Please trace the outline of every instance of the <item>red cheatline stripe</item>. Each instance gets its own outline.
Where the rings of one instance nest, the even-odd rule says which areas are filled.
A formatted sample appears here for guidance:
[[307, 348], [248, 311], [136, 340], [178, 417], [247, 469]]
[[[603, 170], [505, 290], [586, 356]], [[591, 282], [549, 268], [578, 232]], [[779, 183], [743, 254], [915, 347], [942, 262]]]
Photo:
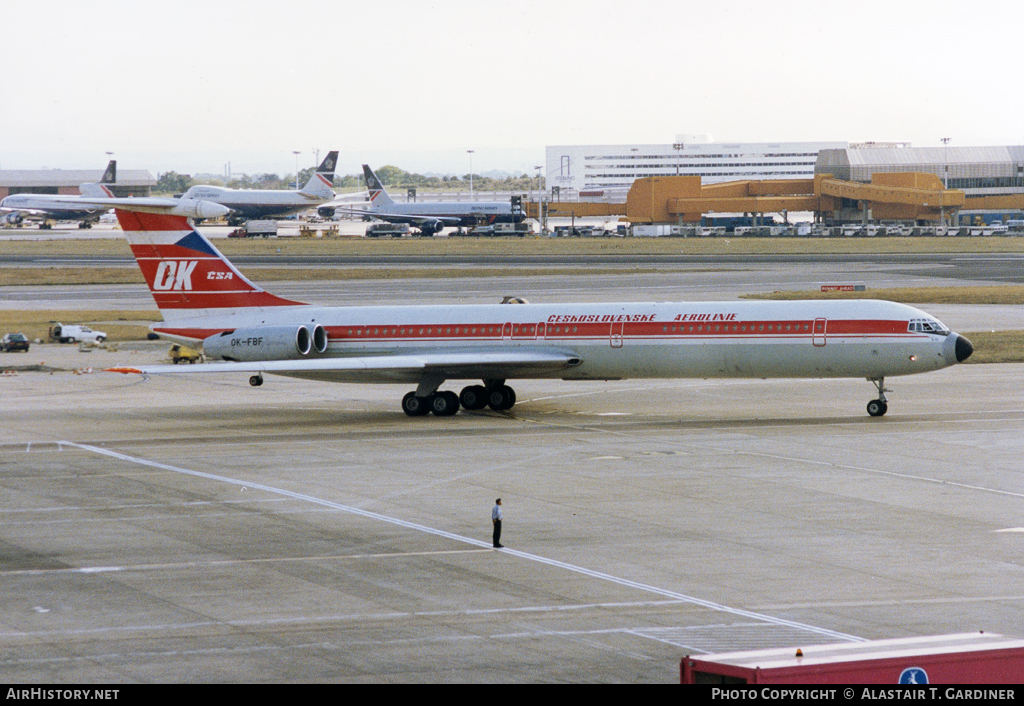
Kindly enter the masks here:
[[285, 299], [263, 291], [221, 292], [168, 291], [170, 292], [153, 291], [152, 294], [159, 308], [164, 309], [215, 309], [290, 306], [306, 306], [301, 303]]

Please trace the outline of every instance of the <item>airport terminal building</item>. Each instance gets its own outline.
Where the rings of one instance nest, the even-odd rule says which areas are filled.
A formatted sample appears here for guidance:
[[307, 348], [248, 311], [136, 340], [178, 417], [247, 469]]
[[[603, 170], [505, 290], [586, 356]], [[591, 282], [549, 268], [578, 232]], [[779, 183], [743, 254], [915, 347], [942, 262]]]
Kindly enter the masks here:
[[839, 149], [823, 149], [819, 155], [815, 169], [815, 174], [831, 174], [839, 179], [870, 184], [875, 173], [914, 172], [935, 174], [946, 188], [963, 191], [967, 204], [957, 213], [956, 220], [961, 225], [1021, 219], [1024, 208], [1024, 146], [926, 147], [912, 147], [907, 143], [895, 145], [867, 144]]
[[[704, 136], [678, 135], [674, 144], [558, 145], [546, 147], [546, 185], [551, 202], [588, 202], [623, 203], [634, 181], [676, 176], [700, 176], [702, 185], [766, 181], [813, 180], [816, 175], [830, 174], [838, 180], [871, 184], [875, 174], [916, 173], [935, 174], [946, 189], [963, 192], [962, 205], [939, 217], [964, 225], [1024, 220], [1024, 146], [962, 146], [913, 147], [907, 142], [812, 142], [728, 143], [712, 142]], [[851, 193], [830, 216], [841, 221], [872, 220], [886, 211]]]
[[601, 145], [559, 145], [547, 147], [545, 173], [547, 187], [554, 199], [624, 201], [626, 192], [636, 179], [647, 177], [700, 175], [704, 184], [740, 180], [781, 179], [813, 179], [820, 151], [829, 149], [842, 150], [850, 147], [848, 142], [719, 143], [710, 141], [709, 136], [677, 135], [675, 144]]
[[818, 174], [831, 173], [835, 178], [868, 183], [875, 172], [920, 172], [936, 174], [943, 181], [946, 188], [961, 190], [969, 197], [1019, 194], [1024, 192], [1024, 146], [954, 147], [912, 147], [905, 143], [898, 145], [878, 145], [868, 144], [843, 148], [823, 149], [818, 156], [814, 171]]

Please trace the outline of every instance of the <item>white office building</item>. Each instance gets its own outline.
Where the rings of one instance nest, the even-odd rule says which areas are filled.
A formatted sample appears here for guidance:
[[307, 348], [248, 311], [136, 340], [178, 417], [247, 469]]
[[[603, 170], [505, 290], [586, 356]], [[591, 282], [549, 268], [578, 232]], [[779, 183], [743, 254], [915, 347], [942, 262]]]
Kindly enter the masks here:
[[626, 193], [635, 179], [655, 176], [700, 175], [704, 184], [747, 179], [813, 179], [819, 151], [825, 149], [846, 149], [851, 143], [842, 142], [713, 143], [707, 135], [678, 135], [673, 144], [581, 145], [547, 146], [545, 173], [547, 189], [563, 200], [599, 200], [624, 201]]

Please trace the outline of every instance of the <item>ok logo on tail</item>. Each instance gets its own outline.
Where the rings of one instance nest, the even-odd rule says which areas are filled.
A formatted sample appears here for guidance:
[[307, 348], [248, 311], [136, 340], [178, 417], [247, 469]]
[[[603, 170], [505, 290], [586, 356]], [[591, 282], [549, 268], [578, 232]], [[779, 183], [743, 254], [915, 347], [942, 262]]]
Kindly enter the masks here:
[[174, 290], [193, 290], [191, 276], [199, 261], [194, 260], [186, 261], [164, 260], [159, 263], [156, 271], [152, 289], [161, 291]]

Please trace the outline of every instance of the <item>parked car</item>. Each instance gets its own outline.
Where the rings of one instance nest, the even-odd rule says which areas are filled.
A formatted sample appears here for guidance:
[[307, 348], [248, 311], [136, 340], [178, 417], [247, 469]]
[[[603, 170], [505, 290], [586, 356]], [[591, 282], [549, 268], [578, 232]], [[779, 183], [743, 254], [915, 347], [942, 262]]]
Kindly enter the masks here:
[[30, 346], [29, 341], [25, 335], [21, 333], [7, 333], [0, 341], [0, 350], [7, 352], [21, 351], [28, 352]]
[[89, 342], [102, 343], [107, 337], [107, 333], [100, 331], [94, 331], [87, 326], [55, 324], [50, 330], [50, 338], [61, 343]]

